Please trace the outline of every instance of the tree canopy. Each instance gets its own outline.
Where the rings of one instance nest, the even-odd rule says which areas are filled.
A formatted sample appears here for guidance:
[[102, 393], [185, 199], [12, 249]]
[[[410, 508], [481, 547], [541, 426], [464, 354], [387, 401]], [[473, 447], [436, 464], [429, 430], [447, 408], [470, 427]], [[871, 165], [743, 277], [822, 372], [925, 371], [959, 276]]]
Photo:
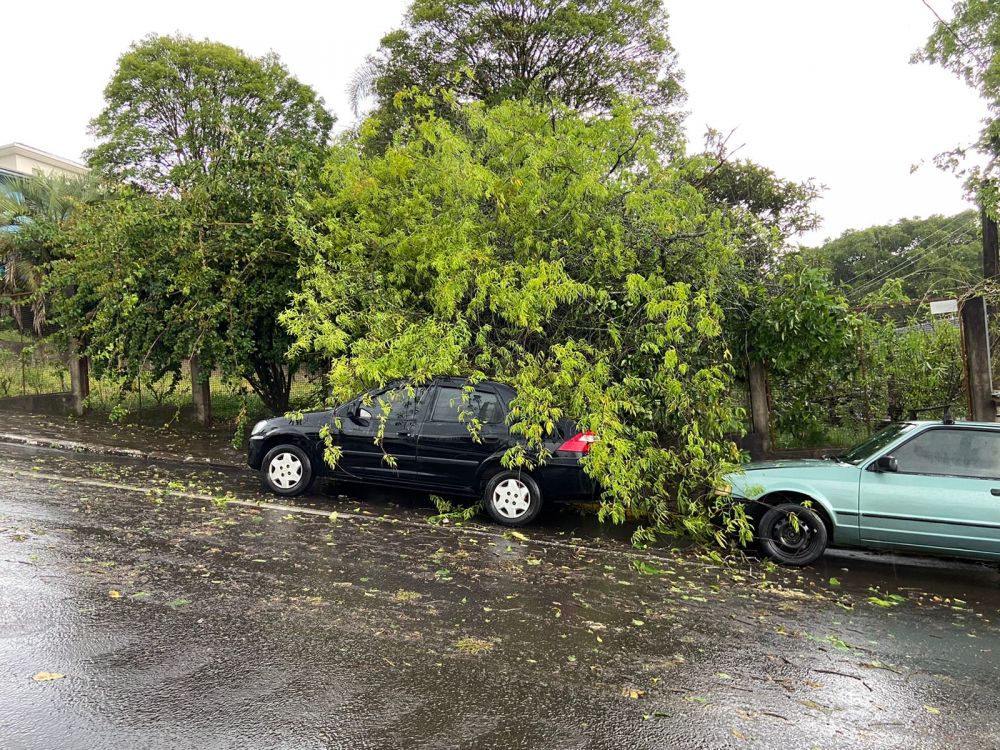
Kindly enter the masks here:
[[[949, 20], [939, 16], [931, 34], [922, 49], [914, 55], [914, 60], [935, 63], [950, 71], [979, 93], [987, 105], [989, 114], [975, 143], [960, 146], [938, 156], [938, 166], [954, 169], [965, 176], [967, 189], [996, 214], [1000, 200], [1000, 190], [996, 183], [1000, 166], [1000, 5], [994, 0], [959, 0], [953, 4], [953, 17]], [[986, 164], [968, 163], [964, 159], [970, 149], [986, 157]]]
[[[219, 191], [228, 188], [237, 200], [254, 188], [254, 178], [272, 162], [276, 168], [294, 168], [301, 157], [322, 153], [334, 120], [312, 88], [295, 80], [274, 53], [257, 59], [224, 44], [181, 36], [150, 36], [135, 44], [118, 60], [118, 67], [104, 92], [105, 106], [90, 127], [99, 144], [88, 154], [88, 164], [108, 182], [133, 184], [149, 192], [178, 196], [192, 191], [209, 192], [218, 204]], [[225, 205], [226, 210], [242, 210], [246, 216], [254, 209], [252, 203], [243, 207]]]
[[878, 292], [885, 283], [899, 279], [905, 297], [916, 300], [956, 294], [982, 277], [981, 229], [978, 213], [971, 210], [952, 216], [934, 216], [923, 219], [904, 219], [894, 224], [849, 231], [819, 247], [803, 250], [803, 256], [811, 264], [827, 270], [831, 278], [854, 303], [859, 303], [868, 295]]
[[[302, 289], [283, 319], [296, 338], [295, 350], [318, 353], [334, 361], [331, 377], [335, 400], [400, 377], [415, 384], [441, 374], [500, 379], [517, 388], [512, 429], [526, 438], [526, 448], [506, 457], [511, 465], [542, 459], [541, 441], [564, 416], [600, 433], [586, 467], [607, 489], [602, 514], [620, 521], [628, 512], [643, 515], [657, 528], [682, 528], [708, 535], [713, 483], [739, 456], [725, 434], [738, 429], [740, 410], [725, 400], [732, 373], [721, 336], [721, 317], [716, 297], [721, 269], [734, 258], [735, 245], [721, 212], [711, 208], [681, 168], [660, 161], [651, 134], [637, 126], [635, 112], [620, 104], [607, 118], [588, 119], [566, 108], [511, 101], [494, 106], [455, 103], [445, 117], [428, 110], [399, 132], [386, 152], [371, 156], [348, 139], [336, 148], [324, 174], [324, 191], [296, 209], [296, 238], [306, 249], [301, 262]], [[364, 128], [359, 138], [377, 137]]]
[[66, 332], [81, 339], [98, 366], [124, 367], [129, 377], [146, 365], [156, 374], [176, 371], [184, 358], [198, 353], [206, 372], [219, 367], [226, 376], [246, 378], [272, 410], [285, 410], [294, 369], [284, 359], [291, 340], [276, 321], [295, 285], [298, 248], [288, 232], [286, 217], [293, 196], [314, 186], [324, 160], [333, 121], [312, 89], [295, 80], [273, 54], [256, 59], [225, 45], [179, 37], [147, 37], [123, 55], [105, 92], [106, 106], [92, 124], [99, 142], [89, 161], [104, 182], [107, 200], [78, 217], [71, 252], [54, 266], [53, 288], [72, 286], [76, 294], [64, 301], [59, 319]]
[[423, 92], [452, 91], [463, 101], [478, 100], [492, 106], [506, 99], [556, 100], [583, 113], [607, 113], [620, 98], [635, 98], [650, 110], [663, 114], [674, 110], [683, 97], [680, 73], [667, 32], [667, 16], [658, 0], [412, 0], [402, 27], [383, 37], [379, 50], [356, 75], [352, 93], [356, 103], [368, 96], [374, 98], [377, 118], [389, 133], [405, 118], [408, 98], [399, 95], [414, 88]]

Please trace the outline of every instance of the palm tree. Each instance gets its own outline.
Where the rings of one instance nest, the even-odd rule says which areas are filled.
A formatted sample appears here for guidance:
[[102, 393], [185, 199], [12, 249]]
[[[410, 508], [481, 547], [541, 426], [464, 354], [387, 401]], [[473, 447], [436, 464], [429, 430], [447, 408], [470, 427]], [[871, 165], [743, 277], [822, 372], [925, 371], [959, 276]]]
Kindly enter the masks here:
[[[27, 321], [36, 334], [41, 335], [46, 321], [46, 300], [42, 288], [45, 270], [61, 240], [62, 234], [75, 208], [91, 195], [90, 182], [84, 178], [37, 174], [32, 177], [10, 177], [0, 183], [0, 307], [12, 316], [22, 331]], [[25, 312], [30, 312], [30, 322], [25, 320]]]

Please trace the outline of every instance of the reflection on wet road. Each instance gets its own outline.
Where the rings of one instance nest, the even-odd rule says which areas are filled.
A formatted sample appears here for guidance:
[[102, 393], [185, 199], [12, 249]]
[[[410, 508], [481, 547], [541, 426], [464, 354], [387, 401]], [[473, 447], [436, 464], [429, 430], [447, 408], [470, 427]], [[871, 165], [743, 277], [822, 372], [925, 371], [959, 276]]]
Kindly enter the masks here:
[[[997, 747], [1000, 734], [1000, 577], [995, 567], [837, 552], [809, 572], [769, 571], [758, 561], [722, 566], [666, 550], [638, 557], [616, 538], [596, 535], [567, 516], [551, 516], [523, 540], [488, 525], [437, 528], [422, 521], [431, 508], [419, 500], [309, 498], [306, 512], [218, 504], [193, 496], [259, 498], [253, 477], [69, 456], [4, 446], [0, 455], [0, 747], [6, 748], [648, 748], [876, 748]], [[44, 671], [62, 678], [35, 681]]]

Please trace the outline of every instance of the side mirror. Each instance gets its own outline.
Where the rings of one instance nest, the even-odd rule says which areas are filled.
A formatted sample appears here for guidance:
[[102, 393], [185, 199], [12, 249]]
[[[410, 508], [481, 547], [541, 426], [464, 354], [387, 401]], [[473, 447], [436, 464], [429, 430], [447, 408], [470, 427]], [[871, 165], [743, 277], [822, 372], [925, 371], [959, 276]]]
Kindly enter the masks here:
[[898, 463], [896, 458], [890, 455], [886, 455], [878, 458], [873, 466], [876, 472], [898, 472]]
[[368, 409], [364, 407], [359, 400], [351, 405], [348, 415], [351, 420], [363, 426], [367, 426], [372, 418], [372, 414]]

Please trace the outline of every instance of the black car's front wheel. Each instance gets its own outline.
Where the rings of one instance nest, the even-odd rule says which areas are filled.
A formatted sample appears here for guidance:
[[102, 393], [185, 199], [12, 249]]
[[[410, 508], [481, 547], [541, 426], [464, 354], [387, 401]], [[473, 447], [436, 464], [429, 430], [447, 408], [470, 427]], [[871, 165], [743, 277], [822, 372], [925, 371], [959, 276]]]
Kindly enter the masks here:
[[514, 471], [502, 471], [492, 477], [486, 486], [483, 498], [486, 511], [494, 521], [504, 525], [517, 527], [524, 526], [532, 522], [541, 510], [542, 502], [541, 493], [535, 481], [525, 473]]
[[265, 487], [272, 492], [279, 495], [289, 497], [299, 495], [309, 487], [312, 479], [311, 463], [305, 452], [299, 447], [285, 444], [277, 446], [271, 449], [265, 456], [261, 466], [262, 480]]
[[771, 508], [763, 515], [757, 529], [758, 545], [762, 552], [776, 562], [784, 565], [800, 567], [810, 565], [822, 556], [828, 544], [828, 532], [823, 521], [815, 511], [804, 506], [792, 503], [786, 503]]

